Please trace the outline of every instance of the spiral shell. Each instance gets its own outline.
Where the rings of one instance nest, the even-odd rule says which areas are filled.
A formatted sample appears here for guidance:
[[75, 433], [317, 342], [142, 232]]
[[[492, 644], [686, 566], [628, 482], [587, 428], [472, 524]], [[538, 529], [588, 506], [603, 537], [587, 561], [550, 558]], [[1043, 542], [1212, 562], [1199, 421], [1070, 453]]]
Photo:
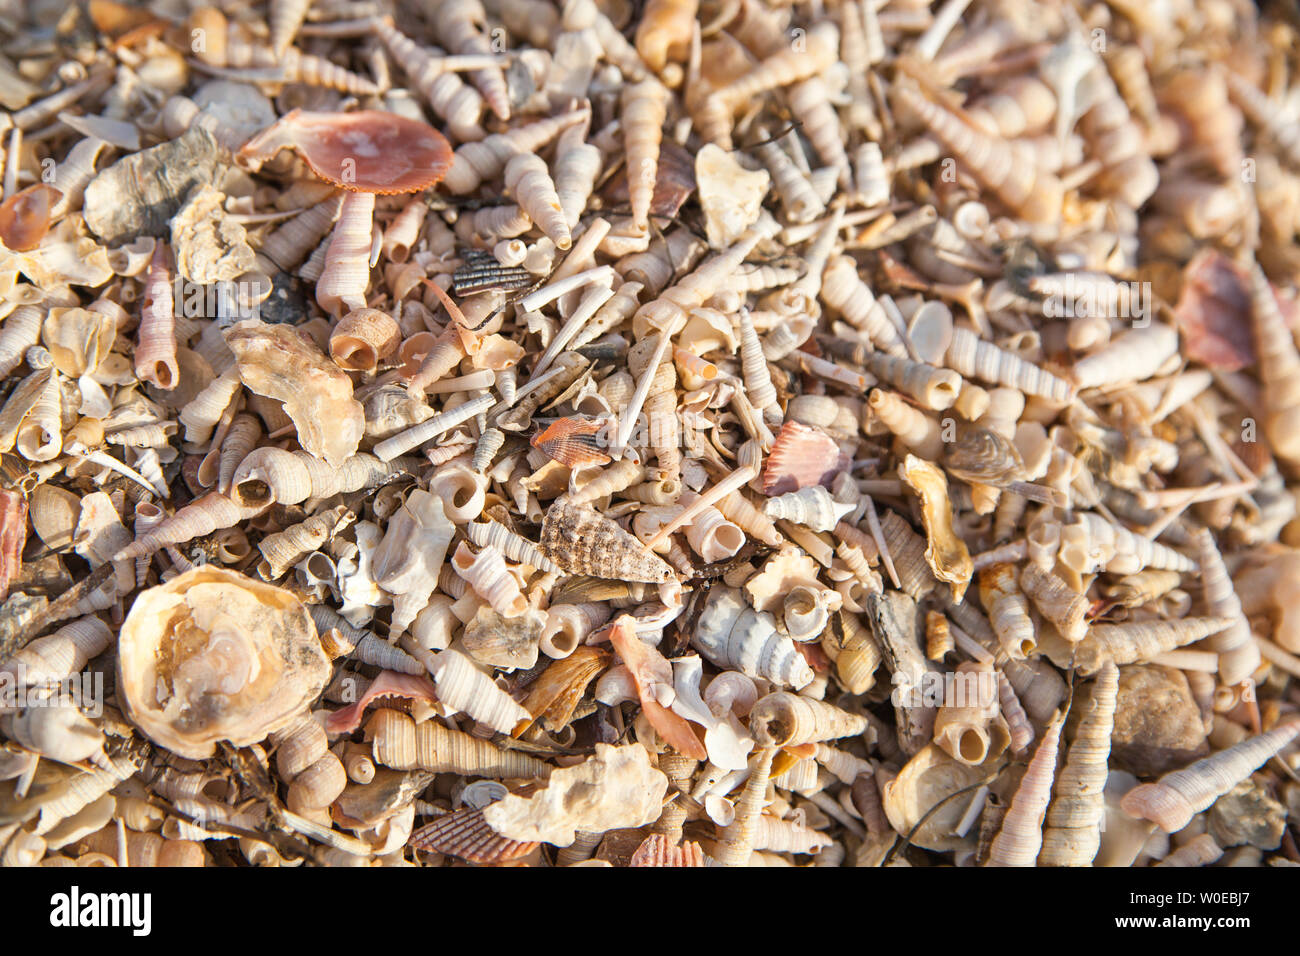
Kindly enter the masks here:
[[790, 639], [777, 634], [774, 620], [769, 614], [757, 612], [746, 604], [740, 591], [729, 588], [715, 587], [711, 591], [691, 639], [692, 645], [709, 661], [724, 669], [734, 669], [753, 677], [759, 677], [799, 689], [811, 682], [814, 675]]
[[832, 531], [842, 518], [855, 508], [855, 504], [836, 502], [829, 491], [821, 485], [812, 485], [768, 500], [764, 506], [764, 513], [771, 518], [789, 520], [820, 532]]
[[378, 709], [365, 727], [366, 736], [371, 742], [376, 763], [402, 770], [421, 769], [437, 773], [453, 773], [496, 778], [547, 778], [552, 767], [518, 751], [501, 750], [489, 742], [445, 727], [435, 720], [417, 724], [408, 716], [392, 709]]
[[1142, 784], [1129, 791], [1120, 803], [1123, 811], [1130, 816], [1152, 821], [1166, 833], [1176, 832], [1185, 827], [1195, 814], [1207, 808], [1300, 735], [1300, 722], [1290, 721], [1262, 734], [1250, 738], [1180, 770], [1164, 775], [1154, 784]]

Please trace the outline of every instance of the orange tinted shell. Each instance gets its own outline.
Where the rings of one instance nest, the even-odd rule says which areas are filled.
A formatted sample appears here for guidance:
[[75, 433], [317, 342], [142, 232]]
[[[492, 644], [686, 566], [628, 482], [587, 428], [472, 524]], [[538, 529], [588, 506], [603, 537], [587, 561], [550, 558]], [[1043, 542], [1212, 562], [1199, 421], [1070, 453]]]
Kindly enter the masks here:
[[607, 423], [602, 420], [575, 417], [560, 419], [541, 432], [533, 436], [531, 443], [561, 465], [571, 468], [589, 464], [607, 464], [612, 458], [600, 450], [603, 444], [600, 433], [606, 429]]
[[372, 110], [347, 113], [306, 112], [297, 108], [245, 143], [238, 155], [240, 160], [254, 165], [269, 161], [283, 148], [295, 149], [319, 177], [347, 191], [393, 194], [419, 192], [440, 182], [452, 163], [452, 148], [446, 139], [429, 125], [392, 113]]
[[50, 225], [52, 208], [63, 197], [60, 191], [44, 183], [39, 183], [14, 194], [0, 206], [0, 240], [9, 250], [21, 252], [35, 249], [47, 233]]

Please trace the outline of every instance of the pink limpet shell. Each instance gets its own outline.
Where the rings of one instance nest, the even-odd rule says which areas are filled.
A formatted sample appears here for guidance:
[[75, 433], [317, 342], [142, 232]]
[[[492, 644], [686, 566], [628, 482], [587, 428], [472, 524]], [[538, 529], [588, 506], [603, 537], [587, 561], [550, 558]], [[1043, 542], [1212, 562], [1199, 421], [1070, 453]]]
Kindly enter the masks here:
[[453, 151], [447, 139], [427, 124], [391, 113], [376, 110], [347, 113], [309, 112], [297, 108], [248, 141], [239, 151], [238, 159], [257, 166], [271, 159], [283, 148], [293, 148], [321, 178], [344, 190], [388, 194], [421, 192], [439, 182], [451, 166]]

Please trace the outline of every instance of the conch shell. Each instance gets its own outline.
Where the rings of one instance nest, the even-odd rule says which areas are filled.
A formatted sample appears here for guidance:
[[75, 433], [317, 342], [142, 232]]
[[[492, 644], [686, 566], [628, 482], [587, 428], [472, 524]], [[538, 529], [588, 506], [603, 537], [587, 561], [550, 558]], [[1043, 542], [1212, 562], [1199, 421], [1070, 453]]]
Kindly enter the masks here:
[[696, 626], [691, 642], [705, 658], [720, 668], [737, 670], [752, 677], [765, 679], [781, 685], [802, 688], [813, 680], [814, 674], [791, 640], [778, 634], [771, 614], [757, 612], [744, 601], [740, 591], [731, 588], [715, 587], [710, 591], [708, 600]]
[[819, 532], [828, 532], [834, 529], [841, 519], [855, 508], [855, 504], [836, 502], [829, 491], [821, 485], [813, 485], [772, 498], [764, 505], [764, 513], [771, 518], [788, 520]]
[[118, 645], [118, 688], [127, 716], [153, 741], [187, 758], [202, 759], [212, 755], [219, 740], [243, 747], [260, 741], [295, 718], [324, 688], [330, 673], [329, 663], [319, 644], [315, 627], [305, 608], [290, 592], [230, 571], [207, 566], [188, 571], [138, 595], [121, 629]]

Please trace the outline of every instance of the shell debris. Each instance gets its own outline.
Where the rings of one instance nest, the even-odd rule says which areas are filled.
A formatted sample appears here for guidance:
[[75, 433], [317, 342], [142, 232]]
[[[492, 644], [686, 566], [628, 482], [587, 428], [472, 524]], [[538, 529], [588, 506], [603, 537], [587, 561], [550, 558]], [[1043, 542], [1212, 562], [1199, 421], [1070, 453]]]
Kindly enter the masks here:
[[[6, 4], [0, 147], [0, 865], [845, 866], [1294, 865], [1300, 857], [1283, 813], [1300, 766], [1300, 346], [1299, 26], [1291, 4], [858, 0], [799, 4], [759, 0], [272, 0], [256, 3]], [[109, 677], [103, 701], [70, 693]]]

